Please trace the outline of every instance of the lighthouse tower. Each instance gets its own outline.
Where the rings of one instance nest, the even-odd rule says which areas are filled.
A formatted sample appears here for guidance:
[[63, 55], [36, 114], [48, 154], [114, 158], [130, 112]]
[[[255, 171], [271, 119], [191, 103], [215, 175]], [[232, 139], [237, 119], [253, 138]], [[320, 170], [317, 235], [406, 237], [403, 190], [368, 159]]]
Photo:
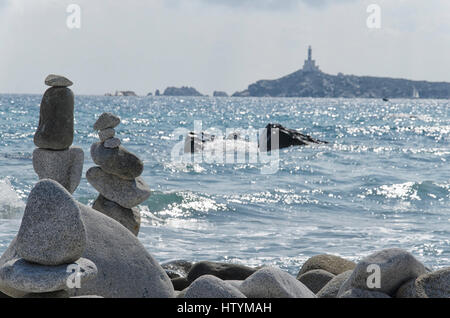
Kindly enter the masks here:
[[310, 45], [308, 48], [308, 58], [305, 62], [302, 70], [304, 71], [302, 72], [320, 72], [320, 70], [318, 66], [316, 64], [315, 60], [312, 59], [312, 48]]

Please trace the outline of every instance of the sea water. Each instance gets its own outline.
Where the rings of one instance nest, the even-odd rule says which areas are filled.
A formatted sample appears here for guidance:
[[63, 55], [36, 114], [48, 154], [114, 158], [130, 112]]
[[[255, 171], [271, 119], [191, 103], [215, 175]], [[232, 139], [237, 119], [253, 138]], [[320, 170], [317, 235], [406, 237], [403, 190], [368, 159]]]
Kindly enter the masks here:
[[[143, 217], [139, 239], [158, 261], [163, 262], [177, 259], [223, 261], [249, 265], [276, 265], [296, 275], [303, 261], [314, 255], [324, 253], [339, 255], [355, 261], [380, 249], [398, 247], [409, 251], [431, 268], [450, 267], [450, 100], [394, 100], [387, 102], [370, 99], [209, 98], [75, 96], [75, 144], [85, 150], [85, 162], [82, 181], [74, 195], [81, 203], [92, 204], [99, 193], [85, 180], [85, 171], [94, 165], [90, 155], [90, 146], [99, 139], [91, 127], [102, 112], [111, 112], [121, 117], [122, 123], [117, 128], [117, 135], [125, 147], [139, 156], [146, 163], [143, 177], [153, 190], [152, 196], [139, 207]], [[32, 166], [33, 136], [38, 124], [41, 95], [0, 95], [0, 254], [4, 251], [17, 232], [30, 190], [38, 180]], [[215, 128], [224, 132], [228, 129], [243, 130], [264, 128], [268, 123], [278, 123], [330, 143], [280, 150], [276, 173], [261, 174], [262, 164], [248, 160], [240, 163], [220, 162], [178, 162], [173, 160], [172, 150], [181, 141], [176, 129], [194, 130], [194, 121], [201, 121], [204, 130]], [[238, 145], [238, 152], [248, 149]]]

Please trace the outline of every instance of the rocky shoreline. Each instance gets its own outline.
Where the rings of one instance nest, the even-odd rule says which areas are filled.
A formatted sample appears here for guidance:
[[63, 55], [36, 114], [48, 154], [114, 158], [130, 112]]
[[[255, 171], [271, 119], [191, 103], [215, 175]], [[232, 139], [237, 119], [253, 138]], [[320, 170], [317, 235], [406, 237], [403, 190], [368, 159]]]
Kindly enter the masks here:
[[43, 98], [38, 128], [34, 138], [37, 148], [33, 154], [33, 166], [40, 180], [30, 192], [20, 228], [15, 238], [0, 259], [0, 297], [27, 298], [280, 298], [450, 298], [450, 267], [434, 271], [429, 270], [410, 253], [400, 249], [389, 249], [375, 252], [356, 263], [334, 255], [317, 255], [306, 261], [295, 276], [271, 266], [254, 268], [228, 263], [176, 261], [160, 264], [146, 249], [139, 240], [140, 215], [136, 207], [151, 195], [151, 190], [141, 176], [144, 166], [142, 161], [123, 147], [115, 134], [121, 118], [109, 113], [101, 114], [92, 128], [99, 133], [99, 141], [91, 146], [91, 155], [97, 166], [87, 170], [88, 182], [100, 193], [92, 208], [79, 202], [72, 196], [80, 182], [84, 158], [82, 148], [72, 147], [74, 128], [74, 96], [69, 88], [73, 83], [63, 76], [50, 75], [45, 82], [49, 87]]

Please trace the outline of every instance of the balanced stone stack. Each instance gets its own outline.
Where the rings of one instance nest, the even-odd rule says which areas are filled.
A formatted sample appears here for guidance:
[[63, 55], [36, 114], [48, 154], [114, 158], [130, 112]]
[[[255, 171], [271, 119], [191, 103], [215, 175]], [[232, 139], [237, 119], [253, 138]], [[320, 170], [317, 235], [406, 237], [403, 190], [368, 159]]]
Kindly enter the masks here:
[[104, 113], [99, 118], [93, 127], [99, 134], [100, 142], [94, 143], [91, 148], [91, 154], [93, 161], [99, 166], [91, 168], [87, 171], [86, 176], [88, 181], [100, 194], [94, 203], [93, 208], [116, 220], [137, 236], [139, 232], [141, 219], [140, 213], [136, 206], [147, 200], [151, 193], [150, 189], [141, 177], [144, 167], [143, 163], [138, 157], [127, 150], [121, 145], [121, 141], [115, 137], [115, 129], [120, 123], [120, 118], [110, 113]]
[[49, 75], [45, 81], [46, 85], [51, 86], [45, 93], [42, 100], [40, 108], [40, 116], [38, 128], [34, 136], [34, 143], [38, 148], [33, 153], [33, 166], [40, 179], [51, 179], [56, 181], [66, 188], [70, 193], [74, 193], [80, 182], [83, 168], [84, 157], [84, 153], [82, 149], [78, 147], [71, 147], [74, 136], [74, 94], [69, 88], [73, 83], [65, 77], [56, 75]]
[[80, 288], [83, 283], [97, 276], [97, 267], [93, 262], [82, 257], [86, 247], [86, 233], [79, 206], [70, 194], [57, 182], [47, 179], [39, 182], [30, 193], [19, 232], [14, 242], [15, 246], [14, 257], [5, 262], [0, 269], [0, 279], [4, 291], [19, 291], [27, 297], [69, 297], [69, 289]]

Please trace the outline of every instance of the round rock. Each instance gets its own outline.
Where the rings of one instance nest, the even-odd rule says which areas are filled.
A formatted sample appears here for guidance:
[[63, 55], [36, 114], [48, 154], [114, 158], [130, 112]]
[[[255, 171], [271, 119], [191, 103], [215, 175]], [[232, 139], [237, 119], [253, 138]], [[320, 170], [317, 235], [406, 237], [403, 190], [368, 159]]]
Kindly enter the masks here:
[[317, 297], [320, 298], [337, 298], [338, 293], [341, 287], [346, 280], [351, 276], [353, 270], [349, 270], [336, 276], [330, 281], [317, 293]]
[[39, 148], [54, 150], [64, 150], [70, 147], [72, 144], [74, 136], [74, 97], [73, 93], [70, 89], [63, 87], [50, 87], [45, 93], [42, 100], [40, 108], [40, 114], [39, 125], [34, 136], [34, 143]]
[[120, 123], [121, 122], [120, 118], [116, 116], [111, 113], [103, 113], [98, 119], [94, 125], [94, 130], [101, 131], [99, 130], [104, 130], [109, 128], [113, 128], [117, 127]]
[[109, 200], [105, 198], [101, 195], [100, 195], [93, 204], [93, 208], [98, 211], [117, 221], [137, 236], [139, 232], [141, 222], [141, 218], [139, 210], [135, 208], [129, 209], [124, 208], [116, 203]]
[[199, 278], [193, 282], [187, 290], [184, 296], [186, 298], [213, 298], [218, 299], [241, 298], [246, 298], [244, 294], [234, 287], [220, 279], [214, 276], [206, 275]]
[[[405, 283], [410, 280], [418, 277], [426, 272], [424, 265], [419, 262], [415, 257], [408, 252], [400, 249], [387, 249], [372, 254], [360, 261], [350, 277], [343, 285], [339, 292], [339, 297], [348, 290], [353, 289], [373, 290], [393, 296], [398, 289]], [[377, 269], [379, 269], [380, 288], [369, 288], [367, 282], [369, 278], [376, 278]]]
[[33, 153], [33, 166], [40, 179], [52, 179], [59, 183], [71, 193], [74, 193], [81, 180], [84, 161], [84, 153], [82, 149], [78, 147], [72, 147], [67, 150], [55, 151], [37, 148]]
[[249, 298], [317, 298], [316, 295], [294, 277], [287, 273], [277, 268], [269, 267], [265, 267], [247, 278], [241, 285], [240, 290], [243, 294]]
[[316, 294], [330, 281], [336, 276], [326, 271], [319, 269], [315, 270], [309, 271], [297, 278], [301, 282], [313, 292]]
[[121, 144], [121, 143], [120, 139], [116, 138], [110, 138], [104, 142], [104, 147], [110, 149], [118, 148]]
[[415, 285], [416, 292], [418, 297], [423, 298], [450, 298], [450, 268], [445, 268], [434, 272], [422, 275], [416, 280]]
[[94, 162], [104, 171], [128, 180], [132, 180], [140, 176], [144, 169], [144, 164], [137, 156], [128, 151], [122, 146], [112, 149], [108, 149], [100, 142], [92, 144], [91, 149], [91, 156]]
[[86, 259], [82, 258], [71, 264], [55, 266], [46, 266], [29, 263], [23, 259], [14, 259], [4, 264], [0, 269], [0, 279], [11, 288], [28, 293], [47, 293], [74, 288], [78, 282], [80, 286], [88, 280], [93, 278], [97, 273], [97, 268], [94, 263]]
[[73, 85], [73, 82], [66, 78], [66, 77], [58, 75], [51, 74], [47, 76], [45, 80], [45, 84], [48, 86], [57, 87], [69, 87]]
[[99, 134], [99, 138], [101, 142], [103, 142], [109, 139], [114, 137], [115, 135], [115, 129], [111, 128], [106, 128], [108, 129], [100, 130], [98, 134]]
[[194, 264], [188, 274], [187, 279], [191, 282], [204, 275], [211, 275], [219, 278], [223, 280], [244, 280], [257, 271], [257, 269], [251, 268], [243, 265], [224, 263], [210, 262], [205, 261]]
[[311, 258], [306, 261], [302, 267], [297, 277], [299, 277], [309, 271], [319, 269], [324, 270], [332, 274], [337, 275], [349, 270], [353, 270], [357, 265], [353, 262], [345, 259], [338, 256], [324, 254], [322, 255], [318, 255]]
[[123, 207], [130, 209], [140, 204], [149, 198], [151, 194], [151, 190], [141, 177], [139, 177], [133, 180], [126, 180], [105, 172], [99, 167], [93, 167], [87, 171], [86, 176], [89, 183], [102, 195], [109, 200], [117, 203]]
[[81, 218], [80, 211], [78, 205], [69, 192], [56, 182], [52, 180], [42, 180], [37, 183], [30, 193], [25, 210], [21, 225], [17, 237], [17, 252], [19, 256], [27, 261], [43, 265], [55, 265], [68, 264], [76, 261], [81, 257], [86, 247], [86, 236], [84, 224]]

